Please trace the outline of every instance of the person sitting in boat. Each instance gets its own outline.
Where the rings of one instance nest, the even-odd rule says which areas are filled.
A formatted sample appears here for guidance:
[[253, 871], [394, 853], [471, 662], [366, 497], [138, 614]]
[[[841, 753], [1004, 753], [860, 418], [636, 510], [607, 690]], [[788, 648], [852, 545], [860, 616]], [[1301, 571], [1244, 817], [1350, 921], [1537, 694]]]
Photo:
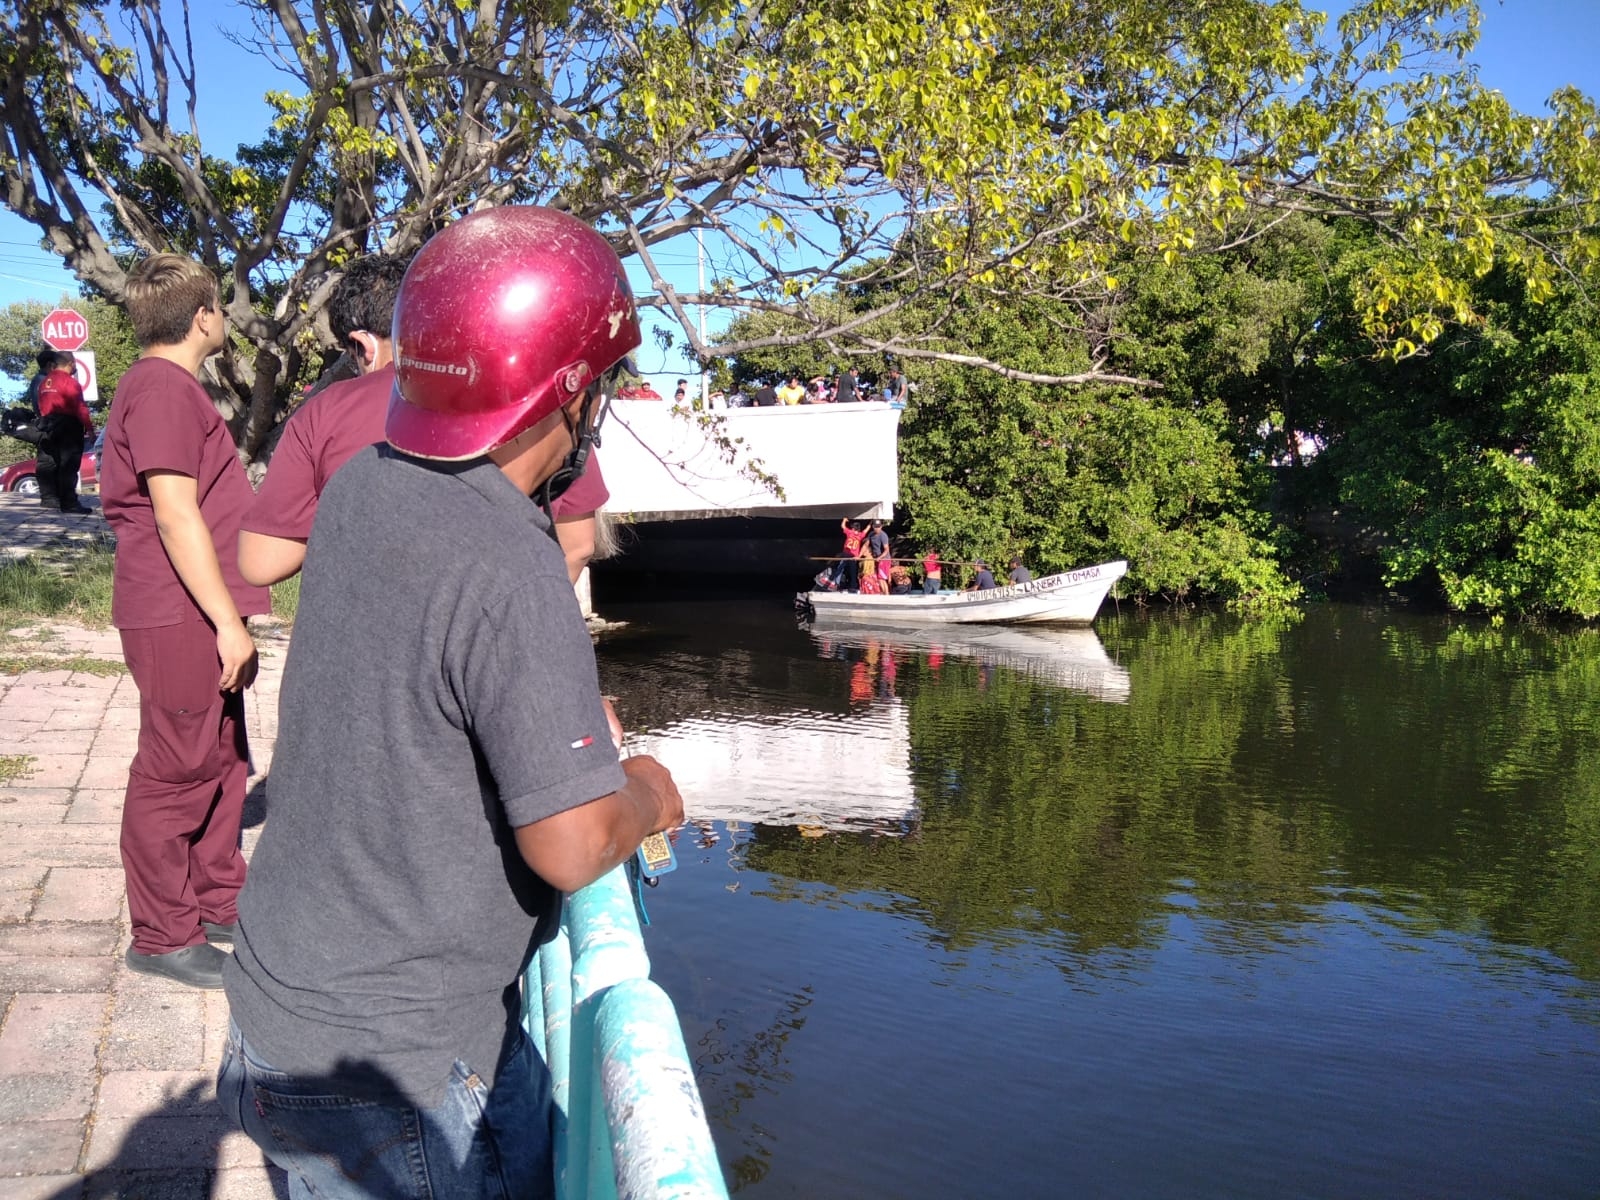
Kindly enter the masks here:
[[974, 562], [976, 570], [974, 581], [966, 590], [992, 590], [997, 586], [993, 575], [984, 560], [980, 559]]
[[901, 564], [895, 564], [890, 571], [890, 585], [889, 590], [891, 595], [908, 595], [912, 593], [913, 587], [911, 573], [907, 567]]
[[1020, 557], [1013, 557], [1010, 562], [1010, 569], [1008, 575], [1009, 584], [1019, 584], [1031, 581], [1032, 577], [1030, 571], [1024, 566]]

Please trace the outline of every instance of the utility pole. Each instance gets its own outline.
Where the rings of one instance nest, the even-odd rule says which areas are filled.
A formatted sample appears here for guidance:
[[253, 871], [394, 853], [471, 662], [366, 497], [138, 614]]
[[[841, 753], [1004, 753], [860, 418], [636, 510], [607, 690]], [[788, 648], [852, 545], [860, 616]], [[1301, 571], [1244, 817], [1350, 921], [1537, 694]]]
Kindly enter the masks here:
[[[703, 227], [697, 225], [695, 231], [697, 246], [698, 276], [698, 290], [701, 302], [698, 307], [698, 328], [700, 344], [704, 347], [706, 338], [705, 321], [705, 305], [704, 300], [706, 284], [703, 233]], [[701, 386], [700, 398], [702, 411], [709, 408], [709, 375], [702, 357], [700, 378]]]

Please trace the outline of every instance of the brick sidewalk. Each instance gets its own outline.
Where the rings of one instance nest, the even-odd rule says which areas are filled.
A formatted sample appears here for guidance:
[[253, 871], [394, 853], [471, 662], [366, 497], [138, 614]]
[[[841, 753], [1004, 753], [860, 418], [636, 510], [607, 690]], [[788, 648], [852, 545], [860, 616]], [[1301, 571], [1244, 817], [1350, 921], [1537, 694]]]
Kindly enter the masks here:
[[[24, 775], [0, 786], [0, 1200], [112, 1197], [176, 1200], [287, 1196], [286, 1183], [243, 1135], [231, 1130], [214, 1100], [214, 1076], [227, 1026], [226, 998], [129, 972], [121, 959], [130, 939], [117, 840], [123, 791], [138, 732], [137, 694], [129, 676], [50, 670], [0, 677], [0, 756], [28, 755], [32, 758]], [[245, 847], [252, 850], [263, 816], [262, 787], [276, 732], [277, 693], [288, 638], [278, 631], [258, 631], [262, 671], [246, 705], [256, 770], [246, 811]], [[17, 531], [26, 526], [32, 548], [55, 537], [92, 536], [104, 528], [99, 516], [69, 517], [21, 510], [16, 496], [0, 498], [0, 561], [15, 554]], [[121, 661], [117, 633], [53, 625], [48, 652]]]

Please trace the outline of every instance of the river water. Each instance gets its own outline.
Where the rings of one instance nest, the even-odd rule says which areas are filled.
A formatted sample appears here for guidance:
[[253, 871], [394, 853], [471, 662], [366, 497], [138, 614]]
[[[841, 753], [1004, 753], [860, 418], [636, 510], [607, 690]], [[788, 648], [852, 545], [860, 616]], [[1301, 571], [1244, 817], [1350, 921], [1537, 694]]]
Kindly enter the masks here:
[[631, 622], [599, 645], [601, 676], [630, 730], [629, 749], [655, 753], [673, 768], [695, 819], [676, 839], [680, 867], [648, 895], [653, 972], [675, 1001], [729, 1182], [748, 1197], [1597, 1197], [1600, 1176], [1600, 637], [1331, 606], [1263, 622], [1217, 614], [1107, 615], [1091, 631], [809, 632], [765, 600], [607, 611]]

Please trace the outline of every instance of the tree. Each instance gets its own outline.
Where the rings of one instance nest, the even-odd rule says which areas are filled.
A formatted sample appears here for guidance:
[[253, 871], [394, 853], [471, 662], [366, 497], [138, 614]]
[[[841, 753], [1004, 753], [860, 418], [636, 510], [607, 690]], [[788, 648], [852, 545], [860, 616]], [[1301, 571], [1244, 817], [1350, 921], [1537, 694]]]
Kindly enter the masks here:
[[[933, 340], [885, 340], [868, 331], [884, 309], [842, 320], [820, 299], [842, 280], [883, 285], [889, 305], [941, 304], [972, 295], [1055, 302], [1088, 330], [1119, 284], [1111, 264], [1128, 253], [1172, 261], [1195, 250], [1208, 229], [1219, 246], [1251, 239], [1291, 212], [1353, 214], [1381, 229], [1391, 250], [1367, 275], [1362, 296], [1367, 336], [1401, 356], [1472, 313], [1466, 281], [1495, 262], [1512, 262], [1544, 290], [1559, 269], [1588, 270], [1600, 255], [1593, 229], [1599, 164], [1593, 103], [1571, 91], [1556, 94], [1549, 118], [1519, 116], [1464, 65], [1478, 28], [1473, 0], [1362, 0], [1332, 30], [1295, 0], [1057, 0], [1032, 6], [975, 0], [886, 0], [870, 5], [789, 0], [603, 0], [575, 7], [534, 0], [268, 0], [242, 8], [231, 36], [287, 67], [270, 130], [229, 157], [203, 145], [193, 118], [201, 103], [188, 0], [11, 2], [0, 16], [0, 190], [87, 286], [116, 302], [132, 256], [171, 247], [195, 254], [220, 275], [235, 336], [218, 369], [239, 399], [244, 450], [260, 449], [284, 400], [330, 342], [322, 309], [345, 260], [377, 246], [403, 254], [462, 211], [503, 202], [556, 204], [600, 226], [652, 279], [646, 302], [675, 322], [697, 359], [811, 340], [835, 350], [982, 365], [1027, 382], [1116, 382], [1099, 348], [1076, 370], [1049, 376]], [[803, 320], [801, 331], [707, 346], [689, 312], [702, 301], [744, 313], [787, 307]], [[662, 244], [700, 227], [711, 231], [718, 283], [705, 295], [679, 293], [656, 262]], [[1561, 198], [1562, 237], [1536, 241], [1517, 226], [1517, 198], [1544, 192]]]

